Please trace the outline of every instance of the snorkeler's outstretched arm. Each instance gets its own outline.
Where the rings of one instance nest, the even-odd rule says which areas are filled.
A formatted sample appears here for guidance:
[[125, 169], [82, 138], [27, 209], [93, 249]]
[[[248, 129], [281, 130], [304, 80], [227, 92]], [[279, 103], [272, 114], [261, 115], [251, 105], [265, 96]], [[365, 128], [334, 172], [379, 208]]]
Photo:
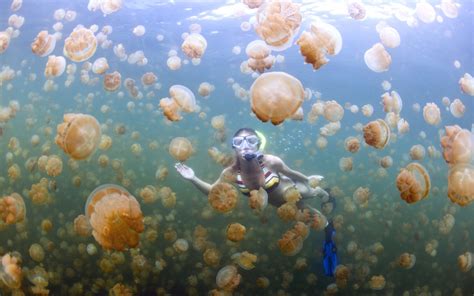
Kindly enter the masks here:
[[182, 163], [177, 163], [176, 162], [175, 167], [182, 177], [188, 180], [200, 191], [205, 195], [208, 196], [209, 193], [213, 185], [217, 183], [222, 181], [224, 178], [224, 176], [225, 172], [229, 169], [224, 169], [221, 174], [219, 178], [214, 184], [210, 184], [202, 180], [196, 176], [192, 168], [189, 167]]
[[272, 155], [265, 155], [265, 160], [269, 162], [269, 167], [275, 172], [282, 174], [289, 178], [295, 182], [299, 182], [302, 183], [307, 184], [310, 178], [300, 172], [292, 169], [287, 166], [282, 159], [276, 156]]

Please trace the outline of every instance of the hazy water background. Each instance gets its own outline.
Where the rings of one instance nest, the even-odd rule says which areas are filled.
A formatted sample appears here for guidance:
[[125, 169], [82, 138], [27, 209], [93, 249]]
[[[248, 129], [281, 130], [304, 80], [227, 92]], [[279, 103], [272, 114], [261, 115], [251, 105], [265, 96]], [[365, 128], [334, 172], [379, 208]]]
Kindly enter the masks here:
[[[245, 46], [258, 37], [254, 31], [242, 32], [239, 24], [250, 19], [251, 15], [213, 20], [203, 20], [193, 17], [224, 5], [221, 1], [195, 1], [164, 4], [158, 1], [145, 6], [144, 1], [127, 1], [121, 11], [106, 17], [87, 10], [87, 1], [39, 1], [25, 0], [18, 14], [26, 17], [19, 38], [12, 39], [9, 49], [0, 56], [0, 63], [23, 73], [10, 82], [13, 90], [0, 87], [0, 105], [7, 105], [9, 100], [18, 100], [22, 106], [29, 104], [28, 93], [37, 92], [42, 98], [34, 107], [33, 113], [21, 112], [5, 126], [0, 142], [0, 152], [6, 155], [9, 137], [17, 137], [30, 156], [41, 156], [41, 147], [29, 148], [32, 134], [39, 134], [42, 141], [54, 140], [56, 127], [68, 111], [92, 114], [102, 123], [112, 121], [107, 133], [115, 142], [108, 152], [97, 151], [88, 162], [80, 162], [79, 174], [85, 180], [79, 189], [70, 184], [73, 173], [67, 165], [68, 158], [53, 142], [51, 153], [60, 155], [64, 165], [63, 173], [55, 179], [58, 185], [53, 205], [35, 207], [24, 193], [28, 213], [27, 238], [18, 237], [14, 226], [0, 232], [0, 251], [20, 251], [23, 256], [23, 265], [31, 268], [36, 265], [28, 256], [28, 247], [43, 236], [38, 226], [42, 219], [51, 218], [55, 229], [47, 235], [64, 252], [48, 254], [43, 265], [46, 270], [75, 269], [74, 277], [63, 276], [59, 282], [50, 286], [54, 294], [65, 294], [75, 282], [84, 282], [84, 291], [89, 291], [102, 253], [85, 259], [80, 267], [71, 265], [74, 252], [61, 247], [61, 240], [69, 247], [81, 243], [95, 243], [93, 238], [57, 237], [58, 230], [65, 229], [83, 209], [87, 196], [97, 185], [118, 182], [112, 168], [99, 168], [97, 159], [101, 153], [122, 160], [124, 171], [133, 171], [136, 177], [127, 189], [138, 197], [137, 191], [147, 185], [169, 186], [176, 192], [178, 203], [174, 211], [175, 221], [160, 222], [158, 240], [141, 248], [150, 264], [172, 244], [162, 239], [162, 231], [172, 225], [180, 237], [190, 237], [195, 226], [201, 224], [211, 229], [212, 241], [224, 249], [220, 267], [230, 262], [231, 247], [225, 245], [224, 230], [228, 223], [237, 221], [248, 226], [249, 235], [236, 249], [269, 256], [269, 261], [259, 261], [253, 271], [241, 271], [244, 280], [236, 292], [243, 295], [276, 294], [279, 289], [283, 271], [294, 272], [294, 280], [286, 291], [293, 295], [323, 291], [332, 280], [324, 277], [320, 263], [321, 234], [312, 232], [303, 249], [296, 257], [286, 257], [280, 254], [275, 242], [292, 226], [279, 220], [274, 209], [267, 209], [268, 223], [262, 224], [250, 211], [244, 198], [231, 215], [214, 214], [210, 219], [203, 219], [200, 213], [207, 205], [207, 199], [177, 175], [173, 167], [174, 161], [167, 151], [167, 145], [174, 136], [185, 136], [192, 140], [196, 153], [187, 163], [207, 182], [216, 179], [221, 169], [207, 154], [207, 148], [218, 144], [209, 123], [212, 116], [225, 114], [228, 139], [239, 127], [248, 126], [263, 132], [268, 138], [267, 152], [281, 156], [289, 165], [307, 174], [324, 174], [328, 186], [337, 186], [349, 197], [358, 186], [369, 187], [373, 194], [368, 209], [359, 209], [353, 214], [344, 212], [342, 199], [335, 214], [344, 216], [344, 225], [355, 225], [356, 232], [341, 231], [338, 235], [341, 263], [356, 266], [358, 262], [344, 251], [350, 239], [365, 247], [379, 241], [386, 247], [377, 264], [370, 266], [370, 275], [383, 274], [389, 284], [382, 294], [393, 291], [393, 295], [427, 285], [432, 293], [436, 289], [450, 296], [456, 287], [462, 288], [463, 296], [474, 293], [473, 273], [460, 273], [456, 262], [457, 256], [466, 251], [474, 252], [473, 206], [462, 208], [452, 205], [446, 195], [448, 167], [442, 158], [432, 159], [427, 156], [421, 162], [429, 171], [433, 187], [439, 188], [428, 199], [410, 206], [400, 199], [394, 182], [399, 169], [409, 163], [408, 151], [413, 144], [433, 145], [440, 150], [438, 131], [446, 125], [456, 124], [471, 130], [474, 100], [460, 91], [457, 80], [465, 73], [474, 73], [473, 1], [460, 1], [459, 17], [412, 28], [392, 17], [385, 21], [400, 32], [402, 46], [388, 50], [393, 58], [390, 71], [374, 74], [363, 62], [364, 52], [380, 39], [374, 27], [381, 19], [368, 19], [360, 23], [345, 16], [318, 15], [337, 27], [343, 38], [342, 51], [317, 72], [304, 63], [296, 45], [279, 54], [285, 55], [285, 62], [275, 64], [271, 71], [284, 71], [300, 79], [304, 86], [321, 93], [322, 100], [336, 99], [341, 105], [347, 102], [358, 105], [373, 104], [375, 111], [370, 120], [359, 113], [353, 114], [346, 110], [341, 129], [335, 136], [329, 137], [327, 149], [320, 150], [314, 145], [320, 129], [327, 122], [321, 117], [314, 126], [304, 122], [287, 122], [278, 127], [260, 121], [251, 115], [249, 102], [236, 98], [227, 79], [232, 78], [247, 90], [254, 79], [240, 72], [240, 63], [246, 59]], [[52, 54], [61, 56], [64, 40], [76, 25], [111, 25], [114, 31], [109, 37], [114, 44], [123, 43], [128, 54], [142, 49], [150, 62], [142, 67], [119, 61], [111, 49], [98, 49], [91, 61], [103, 56], [107, 57], [110, 69], [120, 71], [123, 78], [132, 77], [142, 89], [139, 79], [144, 72], [153, 71], [162, 87], [153, 97], [135, 101], [135, 111], [127, 111], [127, 102], [134, 101], [126, 92], [124, 98], [104, 91], [101, 82], [93, 87], [80, 84], [79, 69], [72, 87], [64, 87], [65, 75], [55, 79], [60, 88], [53, 92], [43, 92], [45, 59], [31, 54], [30, 44], [40, 30], [52, 30], [54, 10], [60, 8], [75, 10], [78, 14], [75, 22], [64, 22], [63, 37]], [[402, 117], [410, 122], [410, 131], [380, 152], [366, 146], [353, 156], [355, 169], [348, 173], [341, 172], [338, 166], [339, 158], [350, 156], [343, 146], [345, 137], [361, 135], [351, 126], [385, 116], [380, 101], [382, 80], [388, 80], [403, 99]], [[163, 285], [175, 296], [185, 292], [187, 276], [201, 272], [195, 265], [203, 255], [191, 248], [185, 259], [165, 258], [169, 266], [160, 273], [134, 285], [139, 293], [146, 294]], [[167, 125], [157, 106], [160, 98], [168, 96], [168, 88], [174, 84], [182, 84], [192, 89], [208, 119], [202, 120], [195, 114], [185, 114], [182, 121]], [[178, 71], [170, 71], [166, 66], [167, 52], [176, 49], [180, 58], [186, 58], [180, 50], [181, 36], [193, 22], [200, 24], [208, 46], [199, 66], [185, 65]], [[22, 179], [13, 183], [8, 182], [6, 157], [0, 158], [2, 196], [12, 191], [22, 193], [39, 180], [37, 174], [30, 176], [23, 165], [25, 160], [15, 155], [15, 162], [22, 167]], [[419, 214], [424, 213], [432, 220], [440, 220], [449, 209], [454, 206], [456, 223], [449, 235], [441, 235], [434, 225], [420, 225]], [[421, 113], [412, 110], [412, 103], [423, 105], [434, 101], [441, 109], [442, 123], [436, 127], [426, 124]], [[454, 118], [441, 102], [443, 96], [462, 99], [467, 111], [462, 119]], [[417, 263], [411, 271], [389, 266], [403, 251], [417, 255]], [[372, 172], [379, 168], [376, 156], [391, 155], [395, 163], [383, 178], [374, 178]], [[166, 215], [171, 212], [159, 203], [147, 205], [141, 203], [145, 215]], [[198, 84], [205, 81], [215, 84], [215, 90], [207, 100], [197, 95]], [[119, 272], [124, 275], [123, 283], [134, 286], [129, 254]], [[10, 1], [0, 1], [0, 28], [7, 28]], [[424, 251], [425, 243], [433, 238], [439, 240], [438, 255], [432, 258]], [[169, 175], [165, 181], [157, 182], [154, 173], [160, 164], [169, 167]], [[292, 271], [297, 257], [306, 257], [311, 268], [301, 271]], [[264, 291], [254, 287], [257, 276], [268, 276], [271, 286]], [[375, 292], [364, 286], [355, 292], [350, 285], [339, 293], [367, 295]], [[143, 154], [137, 158], [129, 151], [132, 143], [141, 143]], [[144, 25], [147, 33], [142, 37], [133, 36], [132, 31], [136, 25]], [[310, 271], [319, 276], [316, 286], [307, 285], [306, 278]], [[126, 124], [127, 132], [121, 137], [112, 130], [118, 123]], [[198, 286], [200, 295], [212, 289], [214, 285], [200, 282]], [[32, 116], [36, 118], [35, 128], [27, 130], [24, 119]], [[88, 105], [83, 102], [89, 92], [95, 95], [93, 103]], [[155, 139], [160, 144], [157, 150], [151, 151], [147, 145]], [[52, 139], [43, 135], [45, 125], [53, 129]], [[314, 97], [303, 105], [306, 114], [315, 101]], [[140, 139], [136, 141], [129, 138], [132, 131], [140, 131]], [[105, 104], [111, 107], [110, 113], [102, 114], [99, 108]], [[242, 48], [242, 54], [234, 55], [231, 48], [236, 45]], [[301, 24], [300, 33], [310, 24], [309, 17]], [[38, 74], [36, 81], [27, 80], [28, 73]], [[460, 70], [453, 66], [454, 60], [460, 60]], [[156, 40], [157, 33], [164, 36], [162, 43]], [[153, 104], [153, 111], [146, 110], [145, 104]], [[415, 2], [405, 1], [406, 6], [415, 7]], [[372, 218], [363, 217], [367, 211], [372, 211]], [[427, 134], [424, 140], [418, 135], [422, 130]], [[308, 148], [302, 143], [311, 140]], [[218, 148], [225, 150], [228, 142]], [[387, 221], [393, 222], [391, 227], [386, 226]], [[215, 276], [218, 268], [211, 268]], [[350, 277], [355, 278], [356, 267]], [[403, 228], [405, 222], [412, 226]]]

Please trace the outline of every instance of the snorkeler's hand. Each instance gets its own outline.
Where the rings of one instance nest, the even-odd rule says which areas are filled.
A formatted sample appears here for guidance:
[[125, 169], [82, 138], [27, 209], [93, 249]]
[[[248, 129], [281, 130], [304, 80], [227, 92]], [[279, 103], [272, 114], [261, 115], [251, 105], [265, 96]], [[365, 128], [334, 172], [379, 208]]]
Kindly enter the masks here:
[[176, 163], [175, 166], [176, 170], [180, 173], [182, 177], [188, 180], [192, 180], [195, 176], [195, 174], [192, 168], [189, 167], [182, 163]]

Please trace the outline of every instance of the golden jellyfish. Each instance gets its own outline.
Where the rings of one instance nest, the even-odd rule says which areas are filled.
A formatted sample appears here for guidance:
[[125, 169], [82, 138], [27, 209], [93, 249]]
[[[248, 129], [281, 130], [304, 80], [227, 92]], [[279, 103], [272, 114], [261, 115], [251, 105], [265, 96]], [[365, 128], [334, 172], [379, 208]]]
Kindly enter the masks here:
[[170, 96], [173, 100], [179, 107], [183, 111], [188, 113], [193, 112], [195, 111], [197, 106], [195, 97], [192, 91], [188, 88], [182, 85], [174, 85], [170, 87], [169, 92]]
[[175, 159], [181, 162], [185, 161], [192, 155], [194, 150], [192, 145], [188, 138], [182, 137], [175, 137], [177, 138], [173, 138], [169, 145], [169, 146], [168, 150], [170, 155]]
[[364, 20], [366, 16], [366, 9], [363, 3], [356, 1], [352, 1], [347, 4], [347, 10], [350, 17], [356, 20]]
[[265, 42], [276, 50], [283, 50], [291, 46], [292, 41], [299, 27], [302, 20], [302, 16], [300, 12], [300, 4], [292, 3], [292, 1], [279, 1], [279, 0], [266, 3], [260, 7], [257, 13], [257, 24], [255, 28], [256, 32]]
[[85, 61], [94, 55], [97, 47], [97, 40], [92, 31], [83, 27], [75, 28], [68, 38], [66, 38], [63, 52], [65, 56], [75, 62], [80, 62]]
[[254, 190], [250, 191], [249, 201], [249, 205], [251, 209], [254, 209], [258, 211], [263, 211], [266, 207], [268, 204], [268, 194], [265, 189], [261, 188], [258, 190]]
[[309, 235], [309, 230], [310, 230], [308, 226], [304, 223], [300, 221], [299, 221], [294, 225], [293, 230], [295, 232], [305, 240]]
[[441, 9], [446, 17], [451, 18], [456, 18], [458, 15], [458, 7], [457, 3], [453, 0], [442, 0], [440, 6]]
[[258, 71], [259, 73], [263, 73], [266, 69], [270, 69], [273, 65], [275, 61], [275, 57], [271, 54], [270, 56], [271, 50], [265, 42], [261, 40], [254, 40], [247, 45], [246, 49], [246, 53], [249, 58], [247, 62], [248, 67], [254, 71]]
[[412, 160], [422, 160], [425, 156], [425, 149], [422, 145], [418, 144], [413, 146], [410, 148], [410, 156]]
[[56, 36], [53, 35], [48, 33], [48, 31], [44, 30], [40, 31], [31, 45], [32, 52], [37, 55], [41, 57], [44, 57], [49, 55], [55, 49], [56, 41]]
[[144, 86], [148, 86], [154, 84], [157, 80], [157, 76], [152, 72], [148, 72], [144, 74], [143, 74], [141, 78], [141, 81]]
[[365, 187], [359, 187], [354, 191], [353, 196], [353, 198], [354, 202], [362, 208], [366, 208], [368, 205], [369, 200], [371, 195], [369, 188]]
[[242, 3], [243, 3], [249, 7], [251, 9], [257, 8], [261, 6], [265, 1], [266, 0], [243, 0]]
[[246, 251], [242, 252], [236, 253], [231, 256], [231, 259], [240, 267], [246, 270], [250, 270], [256, 267], [255, 266], [254, 264], [257, 260], [257, 256], [254, 254], [253, 254]]
[[270, 120], [272, 124], [277, 125], [281, 123], [286, 119], [292, 116], [298, 109], [301, 105], [304, 99], [304, 90], [300, 81], [296, 78], [284, 72], [271, 72], [260, 75], [253, 83], [250, 90], [251, 100], [251, 106], [252, 110], [259, 119], [264, 122]]
[[388, 113], [389, 112], [393, 112], [397, 114], [401, 112], [403, 105], [402, 99], [401, 98], [399, 94], [395, 91], [391, 91], [391, 93], [386, 92], [381, 96], [382, 98], [382, 103], [384, 107], [384, 112]]
[[448, 179], [448, 196], [451, 201], [460, 205], [461, 206], [465, 206], [469, 204], [474, 201], [474, 166], [470, 164], [465, 164], [461, 163], [454, 166], [449, 170]]
[[318, 69], [329, 62], [329, 59], [325, 55], [337, 55], [340, 51], [342, 47], [342, 38], [340, 32], [333, 26], [322, 21], [312, 22], [310, 31], [304, 31], [296, 42], [300, 47], [300, 51], [305, 59], [305, 62], [313, 65], [313, 69], [317, 70]]
[[211, 126], [216, 130], [223, 130], [225, 127], [225, 115], [216, 115], [218, 116], [213, 116], [211, 120]]
[[60, 157], [55, 155], [51, 155], [53, 156], [49, 156], [45, 167], [46, 172], [48, 175], [49, 176], [55, 177], [60, 175], [62, 171], [63, 165], [62, 161]]
[[383, 149], [388, 143], [390, 139], [391, 132], [389, 127], [385, 121], [381, 119], [377, 119], [377, 120], [369, 122], [368, 124], [363, 127], [364, 137], [365, 142], [369, 145], [377, 149]]
[[10, 9], [14, 12], [18, 11], [22, 6], [23, 2], [23, 0], [13, 0], [11, 4]]
[[452, 126], [445, 126], [445, 135], [441, 139], [441, 145], [443, 149], [443, 156], [445, 160], [448, 164], [453, 165], [460, 163], [470, 163], [474, 158], [474, 135], [470, 131], [466, 129], [462, 129], [457, 125]]
[[66, 61], [64, 57], [60, 56], [49, 55], [44, 72], [45, 77], [47, 78], [51, 78], [60, 76], [64, 73], [66, 66]]
[[219, 270], [216, 277], [216, 283], [219, 288], [224, 290], [227, 291], [231, 291], [233, 290], [240, 284], [241, 276], [238, 272], [237, 268], [233, 265], [227, 265]]
[[344, 265], [337, 265], [335, 269], [334, 273], [336, 280], [336, 284], [338, 287], [339, 288], [345, 288], [347, 285], [347, 283], [349, 276], [350, 273], [349, 268]]
[[369, 69], [377, 73], [387, 71], [391, 64], [391, 57], [389, 53], [385, 49], [382, 43], [377, 43], [366, 51], [364, 55], [364, 60]]
[[[302, 197], [299, 191], [296, 187], [297, 186], [289, 186], [289, 187], [285, 189], [283, 197], [286, 202], [293, 203], [297, 203]], [[261, 188], [258, 190], [261, 191], [265, 189]]]
[[174, 55], [172, 56], [170, 56], [167, 60], [167, 65], [169, 69], [174, 71], [180, 69], [181, 67], [181, 60], [178, 56]]
[[79, 235], [79, 236], [86, 237], [90, 236], [92, 233], [92, 229], [90, 224], [86, 216], [81, 214], [74, 219], [74, 229], [75, 233]]
[[464, 272], [468, 272], [471, 270], [474, 263], [474, 258], [473, 260], [474, 254], [470, 252], [464, 252], [466, 253], [462, 254], [458, 257], [458, 265], [461, 271]]
[[19, 258], [18, 258], [8, 253], [1, 258], [0, 275], [0, 279], [2, 283], [6, 286], [11, 289], [19, 289], [21, 285], [22, 275], [22, 271], [20, 265]]
[[17, 193], [13, 193], [0, 199], [0, 220], [7, 224], [14, 224], [20, 222], [22, 222], [25, 218], [26, 213], [26, 209], [24, 201], [22, 197]]
[[288, 256], [293, 256], [297, 254], [302, 248], [303, 244], [303, 237], [299, 235], [296, 231], [292, 230], [290, 230], [283, 234], [282, 238], [278, 240], [278, 246], [283, 255]]
[[435, 21], [436, 17], [436, 12], [434, 8], [430, 3], [426, 2], [418, 2], [416, 5], [415, 13], [416, 15], [422, 22], [427, 23], [431, 23]]
[[67, 154], [72, 158], [78, 160], [85, 159], [95, 152], [101, 137], [101, 132], [99, 123], [93, 116], [85, 114], [76, 113], [68, 113], [64, 115], [64, 123], [59, 124], [57, 127], [57, 135], [55, 139], [56, 144]]
[[104, 75], [103, 80], [103, 85], [104, 89], [111, 92], [115, 91], [120, 87], [121, 83], [121, 74], [117, 71], [113, 71], [115, 72], [109, 73]]
[[207, 248], [203, 254], [203, 259], [206, 264], [213, 267], [217, 267], [219, 265], [221, 258], [221, 253], [215, 248]]
[[290, 202], [286, 202], [279, 207], [278, 206], [277, 213], [279, 217], [279, 218], [286, 222], [295, 220], [298, 212], [298, 209], [295, 203]]
[[52, 201], [52, 197], [48, 191], [48, 179], [44, 178], [42, 178], [38, 183], [34, 184], [33, 183], [29, 192], [28, 190], [28, 194], [33, 203], [34, 204], [41, 205], [50, 203]]
[[167, 119], [171, 121], [178, 121], [182, 119], [182, 117], [180, 114], [180, 108], [177, 103], [173, 100], [169, 98], [164, 98], [160, 100], [159, 105]]
[[406, 269], [412, 269], [416, 262], [416, 258], [414, 254], [410, 254], [405, 252], [406, 253], [401, 254], [398, 259], [398, 265], [403, 268]]
[[203, 54], [204, 54], [207, 47], [207, 42], [206, 40], [201, 34], [197, 33], [191, 33], [186, 37], [181, 46], [182, 51], [184, 52], [186, 56], [192, 59], [201, 58]]
[[106, 58], [102, 57], [97, 59], [96, 59], [92, 65], [92, 72], [100, 75], [105, 73], [109, 68], [108, 62]]
[[324, 116], [328, 121], [333, 122], [338, 122], [342, 119], [344, 114], [344, 110], [342, 106], [338, 103], [336, 101], [332, 100], [333, 101], [328, 101], [324, 103]]
[[126, 189], [117, 185], [107, 184], [97, 187], [89, 196], [85, 208], [86, 216], [88, 217], [93, 230], [92, 233], [97, 242], [105, 249], [111, 249], [121, 251], [127, 248], [134, 248], [138, 246], [139, 242], [139, 235], [144, 229], [143, 216], [138, 201]]
[[174, 193], [171, 189], [171, 188], [164, 186], [166, 187], [162, 187], [158, 192], [159, 199], [161, 199], [161, 201], [162, 205], [166, 208], [173, 208], [176, 204], [176, 193]]
[[234, 242], [238, 242], [244, 239], [246, 232], [246, 227], [243, 225], [239, 223], [233, 223], [228, 225], [226, 231], [226, 235], [227, 239]]
[[401, 198], [408, 203], [414, 203], [419, 201], [427, 197], [430, 191], [431, 185], [430, 178], [428, 173], [425, 168], [421, 165], [413, 162], [403, 168], [397, 177], [396, 181], [396, 185], [400, 193]]
[[359, 151], [360, 147], [360, 142], [358, 138], [354, 137], [349, 137], [345, 140], [344, 144], [346, 151], [353, 153], [357, 153]]
[[441, 121], [441, 115], [439, 107], [434, 103], [428, 103], [424, 106], [423, 111], [423, 115], [425, 122], [426, 122], [431, 125], [438, 125]]
[[189, 248], [189, 244], [187, 240], [180, 238], [182, 239], [177, 239], [173, 244], [173, 246], [174, 250], [178, 253], [185, 253]]
[[211, 206], [217, 211], [221, 213], [225, 213], [230, 211], [234, 209], [237, 203], [238, 199], [238, 193], [234, 186], [228, 183], [221, 182], [214, 185], [211, 189], [208, 195], [208, 201]]
[[5, 31], [0, 31], [0, 54], [1, 54], [6, 51], [6, 50], [9, 46], [10, 42], [10, 36], [9, 32]]
[[386, 47], [391, 48], [395, 48], [399, 46], [400, 44], [400, 36], [397, 30], [383, 22], [380, 22], [376, 27], [378, 33], [382, 44]]
[[199, 95], [205, 98], [209, 97], [212, 91], [216, 90], [215, 89], [214, 85], [211, 84], [207, 82], [204, 82], [200, 84], [198, 90]]
[[393, 160], [391, 156], [385, 156], [380, 159], [380, 166], [384, 168], [388, 168], [392, 166], [393, 162]]
[[464, 115], [466, 108], [465, 106], [460, 99], [456, 98], [449, 106], [450, 111], [453, 116], [457, 118], [461, 118]]
[[341, 171], [346, 172], [352, 171], [353, 165], [353, 161], [352, 157], [341, 157], [339, 161], [339, 167]]
[[147, 186], [140, 190], [139, 194], [145, 204], [154, 203], [158, 198], [158, 193], [155, 187], [151, 185], [147, 185]]
[[[474, 79], [469, 73], [465, 73], [463, 77], [460, 78], [459, 83], [461, 90], [466, 94], [472, 96], [474, 96]], [[0, 47], [0, 54], [1, 52], [1, 46]], [[0, 41], [0, 45], [1, 45], [1, 41]]]
[[369, 282], [369, 287], [373, 290], [380, 290], [384, 289], [385, 285], [386, 285], [386, 281], [383, 275], [377, 275], [379, 276], [373, 275], [375, 276], [372, 276]]
[[41, 262], [44, 260], [45, 254], [43, 247], [39, 244], [35, 243], [36, 244], [32, 244], [29, 249], [29, 254], [32, 259], [37, 262]]

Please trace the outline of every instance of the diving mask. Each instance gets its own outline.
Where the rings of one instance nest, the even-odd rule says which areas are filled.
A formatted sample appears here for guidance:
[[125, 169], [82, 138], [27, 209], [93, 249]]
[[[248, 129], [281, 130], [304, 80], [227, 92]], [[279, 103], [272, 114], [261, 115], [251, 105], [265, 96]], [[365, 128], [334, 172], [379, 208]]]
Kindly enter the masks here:
[[232, 146], [235, 148], [241, 148], [244, 146], [244, 142], [246, 142], [248, 146], [252, 148], [257, 147], [260, 142], [258, 136], [254, 135], [250, 135], [248, 136], [237, 136], [232, 139]]

